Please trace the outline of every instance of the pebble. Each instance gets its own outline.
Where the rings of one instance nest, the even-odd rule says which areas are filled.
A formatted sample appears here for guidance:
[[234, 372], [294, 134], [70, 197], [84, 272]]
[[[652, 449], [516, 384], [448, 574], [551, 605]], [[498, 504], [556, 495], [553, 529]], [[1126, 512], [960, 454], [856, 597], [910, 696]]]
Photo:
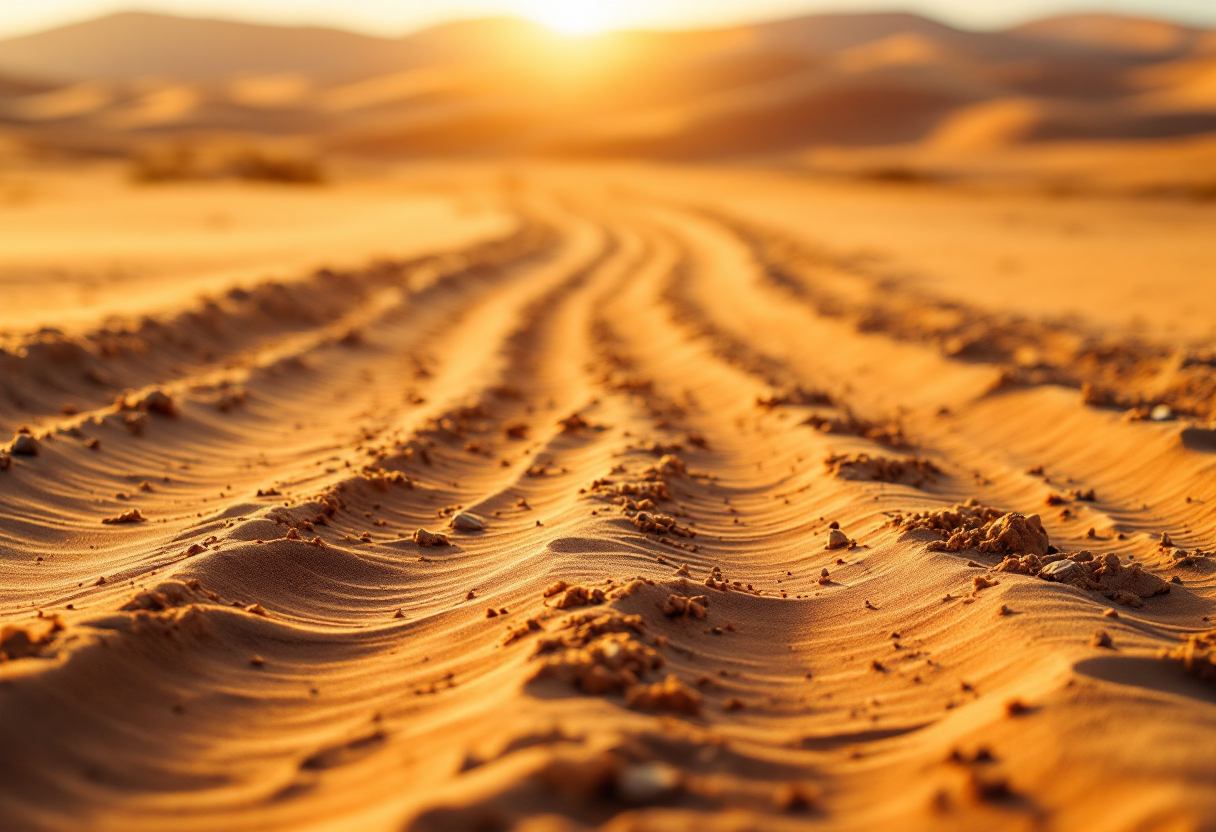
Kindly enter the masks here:
[[838, 529], [831, 529], [828, 534], [827, 549], [838, 549], [847, 547], [849, 543], [849, 539], [843, 532]]
[[1154, 421], [1170, 421], [1174, 415], [1171, 406], [1164, 404], [1160, 404], [1153, 407], [1150, 412], [1150, 419]]
[[173, 417], [177, 417], [177, 409], [175, 403], [172, 398], [161, 390], [151, 390], [140, 402], [140, 408], [149, 412], [154, 412]]
[[625, 801], [635, 803], [652, 803], [677, 791], [682, 783], [679, 771], [666, 763], [658, 762], [646, 762], [629, 765], [618, 775], [617, 788], [619, 796]]
[[453, 529], [465, 531], [478, 531], [486, 529], [486, 521], [480, 517], [471, 513], [463, 512], [456, 514], [451, 521], [451, 525]]
[[1080, 566], [1074, 561], [1065, 559], [1050, 563], [1043, 567], [1039, 575], [1054, 581], [1064, 582], [1074, 578], [1080, 577], [1082, 571]]
[[448, 539], [442, 534], [431, 532], [425, 529], [420, 528], [415, 531], [413, 537], [413, 541], [420, 546], [445, 546], [449, 545]]
[[12, 453], [22, 455], [34, 456], [39, 454], [40, 450], [40, 443], [32, 436], [28, 434], [18, 434], [15, 438], [12, 445]]

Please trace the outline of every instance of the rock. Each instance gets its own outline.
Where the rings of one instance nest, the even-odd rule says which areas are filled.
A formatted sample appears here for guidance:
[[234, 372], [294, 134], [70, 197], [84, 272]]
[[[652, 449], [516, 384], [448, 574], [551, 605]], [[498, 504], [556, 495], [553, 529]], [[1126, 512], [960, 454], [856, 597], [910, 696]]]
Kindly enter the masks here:
[[1071, 560], [1064, 559], [1050, 563], [1044, 566], [1040, 573], [1041, 577], [1063, 583], [1070, 583], [1083, 577], [1085, 572], [1079, 564]]
[[146, 522], [147, 518], [145, 518], [137, 508], [130, 511], [122, 513], [114, 517], [104, 518], [101, 522], [108, 525], [131, 523], [139, 523]]
[[149, 412], [154, 412], [173, 417], [177, 417], [177, 408], [172, 398], [165, 393], [159, 390], [153, 390], [143, 397], [139, 405], [139, 409]]
[[605, 601], [606, 597], [604, 591], [598, 588], [589, 589], [581, 586], [574, 586], [565, 590], [565, 594], [553, 605], [559, 609], [572, 609], [578, 607], [601, 604]]
[[1160, 404], [1153, 407], [1150, 412], [1149, 417], [1152, 421], [1168, 421], [1172, 420], [1174, 415], [1171, 406], [1164, 404]]
[[456, 514], [451, 521], [451, 528], [462, 531], [480, 531], [486, 528], [486, 521], [480, 517], [471, 513], [463, 512]]
[[679, 770], [665, 763], [655, 761], [632, 764], [622, 770], [617, 779], [617, 792], [620, 798], [627, 802], [641, 804], [652, 803], [673, 794], [681, 788], [682, 780]]
[[40, 451], [40, 443], [32, 435], [26, 434], [18, 434], [14, 439], [11, 450], [13, 454], [32, 456], [38, 455]]
[[837, 549], [846, 548], [849, 544], [849, 539], [843, 532], [838, 529], [831, 529], [828, 534], [827, 549]]
[[445, 546], [450, 545], [446, 536], [439, 533], [434, 533], [422, 528], [415, 530], [413, 537], [413, 541], [420, 546]]

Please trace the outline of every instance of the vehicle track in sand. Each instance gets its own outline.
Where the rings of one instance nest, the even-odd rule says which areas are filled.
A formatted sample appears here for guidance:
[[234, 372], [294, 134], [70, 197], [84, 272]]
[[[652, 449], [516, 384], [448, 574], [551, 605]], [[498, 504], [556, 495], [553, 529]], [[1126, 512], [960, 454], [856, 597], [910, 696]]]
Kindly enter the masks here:
[[[34, 336], [5, 356], [0, 424], [37, 436], [38, 455], [10, 455], [0, 477], [0, 613], [9, 659], [0, 663], [0, 825], [7, 829], [506, 829], [547, 816], [556, 830], [616, 822], [623, 828], [1079, 828], [1099, 817], [1110, 830], [1215, 816], [1210, 750], [1216, 746], [1216, 690], [1159, 657], [1216, 615], [1216, 464], [1202, 401], [1214, 371], [1199, 358], [1154, 388], [1168, 345], [1128, 345], [1125, 373], [1077, 357], [1087, 335], [913, 296], [842, 265], [722, 207], [522, 178], [502, 203], [519, 216], [514, 232], [458, 250], [238, 292], [122, 330]], [[942, 552], [933, 531], [903, 531], [894, 518], [968, 502], [1040, 519], [1056, 551], [1110, 553], [1168, 581], [1168, 592], [1120, 607], [1113, 595], [995, 568], [1021, 545]], [[1161, 423], [1124, 417], [1154, 389], [1194, 420]], [[1041, 346], [1048, 371], [1010, 370], [1017, 347]], [[1115, 409], [1084, 403], [1079, 389], [1090, 373]], [[979, 321], [1001, 337], [958, 339], [966, 321]], [[446, 534], [450, 546], [419, 546], [416, 529]], [[450, 527], [460, 511], [482, 518], [483, 531]], [[137, 508], [143, 522], [103, 523]], [[837, 526], [848, 544], [825, 547]], [[1090, 643], [1101, 628], [1114, 649]]]

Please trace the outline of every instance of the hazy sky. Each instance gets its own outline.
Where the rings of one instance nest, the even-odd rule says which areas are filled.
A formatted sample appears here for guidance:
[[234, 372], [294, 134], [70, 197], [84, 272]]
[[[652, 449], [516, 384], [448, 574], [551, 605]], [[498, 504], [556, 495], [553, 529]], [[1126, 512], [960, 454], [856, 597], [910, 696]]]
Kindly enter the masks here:
[[1216, 27], [1216, 0], [647, 0], [0, 0], [0, 37], [34, 31], [111, 12], [133, 8], [195, 16], [219, 17], [277, 23], [329, 25], [379, 34], [397, 35], [441, 21], [465, 17], [510, 14], [530, 17], [572, 30], [622, 26], [680, 26], [717, 25], [817, 11], [882, 10], [900, 8], [928, 14], [956, 24], [975, 27], [997, 26], [1064, 11], [1097, 10], [1164, 17]]

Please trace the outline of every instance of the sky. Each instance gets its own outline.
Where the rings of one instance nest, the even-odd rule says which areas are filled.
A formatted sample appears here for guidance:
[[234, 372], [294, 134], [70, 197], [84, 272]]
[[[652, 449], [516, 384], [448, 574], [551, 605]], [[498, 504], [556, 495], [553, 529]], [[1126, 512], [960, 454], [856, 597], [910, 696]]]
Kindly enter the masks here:
[[527, 17], [571, 33], [588, 33], [609, 28], [678, 28], [722, 25], [822, 11], [888, 11], [895, 8], [926, 14], [956, 25], [973, 28], [991, 28], [1067, 11], [1103, 11], [1168, 18], [1199, 25], [1216, 26], [1216, 0], [589, 0], [587, 0], [0, 0], [0, 39], [115, 12], [134, 9], [200, 17], [211, 17], [294, 25], [323, 25], [394, 37], [444, 21], [463, 18], [508, 15]]

